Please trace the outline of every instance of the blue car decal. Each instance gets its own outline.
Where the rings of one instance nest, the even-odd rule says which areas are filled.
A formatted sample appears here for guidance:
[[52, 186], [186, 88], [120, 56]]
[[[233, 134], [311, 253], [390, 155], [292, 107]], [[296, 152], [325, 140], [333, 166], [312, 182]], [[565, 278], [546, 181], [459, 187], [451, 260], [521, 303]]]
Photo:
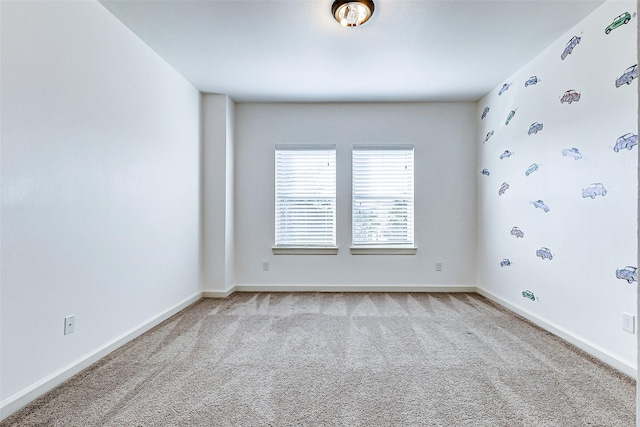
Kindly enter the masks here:
[[597, 195], [606, 196], [607, 192], [607, 191], [603, 184], [601, 183], [593, 183], [586, 188], [582, 190], [582, 196], [583, 198], [587, 198], [589, 197], [593, 199], [597, 196], [599, 196]]
[[499, 96], [503, 94], [504, 92], [508, 90], [511, 85], [509, 82], [509, 84], [505, 83], [499, 91], [498, 94]]
[[527, 87], [531, 85], [535, 85], [542, 80], [537, 77], [538, 76], [532, 76], [525, 82], [524, 86]]
[[529, 166], [527, 170], [525, 171], [525, 175], [528, 176], [532, 173], [538, 170], [539, 168], [537, 164], [538, 163], [533, 163], [533, 164]]
[[508, 150], [505, 150], [500, 156], [500, 158], [501, 160], [505, 158], [509, 158], [513, 153]]
[[544, 247], [539, 248], [541, 249], [536, 250], [536, 256], [541, 258], [542, 260], [547, 259], [552, 260], [553, 256], [551, 252], [548, 248]]
[[626, 71], [620, 76], [616, 79], [615, 84], [617, 88], [625, 84], [630, 85], [634, 79], [638, 79], [638, 64], [636, 64], [624, 70]]
[[574, 48], [580, 43], [582, 37], [574, 36], [569, 41], [565, 47], [561, 55], [561, 59], [564, 60], [568, 55], [572, 53]]
[[623, 280], [626, 280], [631, 285], [634, 281], [637, 282], [637, 267], [631, 266], [627, 266], [619, 270], [618, 268], [616, 271], [616, 278]]
[[571, 148], [563, 149], [561, 154], [565, 157], [572, 157], [576, 160], [582, 159], [582, 157], [583, 157], [578, 148], [573, 147]]
[[630, 133], [627, 134], [620, 136], [617, 140], [613, 150], [618, 153], [621, 149], [627, 148], [625, 149], [630, 150], [638, 144], [638, 135]]
[[538, 122], [535, 122], [531, 124], [530, 127], [528, 131], [528, 135], [535, 134], [543, 129], [543, 124]]
[[491, 131], [487, 133], [484, 141], [485, 143], [493, 136], [494, 132], [492, 129]]
[[516, 237], [517, 238], [524, 238], [524, 232], [518, 227], [513, 226], [510, 232], [511, 235]]
[[546, 213], [550, 211], [550, 208], [541, 200], [536, 200], [538, 201], [533, 201], [531, 202], [535, 208], [541, 209], [542, 210]]

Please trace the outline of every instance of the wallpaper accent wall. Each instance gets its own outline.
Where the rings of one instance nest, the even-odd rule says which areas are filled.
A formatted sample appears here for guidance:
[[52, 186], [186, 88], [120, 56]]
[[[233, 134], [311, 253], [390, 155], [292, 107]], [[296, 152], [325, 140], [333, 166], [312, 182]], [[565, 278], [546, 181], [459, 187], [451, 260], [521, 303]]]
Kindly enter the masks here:
[[636, 313], [637, 271], [637, 108], [638, 60], [636, 36], [638, 18], [635, 1], [611, 1], [606, 3], [484, 98], [478, 104], [479, 142], [479, 225], [480, 268], [479, 275], [480, 287], [598, 347], [635, 366], [635, 336], [621, 331], [622, 312]]

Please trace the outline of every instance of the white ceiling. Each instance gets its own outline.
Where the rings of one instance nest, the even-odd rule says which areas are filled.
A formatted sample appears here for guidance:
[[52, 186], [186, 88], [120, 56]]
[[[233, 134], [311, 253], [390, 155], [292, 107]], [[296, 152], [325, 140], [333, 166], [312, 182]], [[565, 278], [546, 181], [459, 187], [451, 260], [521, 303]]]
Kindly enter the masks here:
[[474, 101], [486, 94], [604, 2], [598, 0], [375, 0], [375, 13], [367, 23], [358, 28], [345, 28], [333, 20], [330, 12], [332, 0], [99, 0], [105, 7], [202, 92], [223, 93], [240, 102], [247, 101]]

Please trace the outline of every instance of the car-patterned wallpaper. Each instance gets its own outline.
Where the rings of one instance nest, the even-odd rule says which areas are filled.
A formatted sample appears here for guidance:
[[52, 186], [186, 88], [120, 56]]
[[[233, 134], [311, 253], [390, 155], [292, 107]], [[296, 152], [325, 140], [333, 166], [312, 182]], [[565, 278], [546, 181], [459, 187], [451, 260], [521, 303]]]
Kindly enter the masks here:
[[621, 331], [622, 312], [636, 313], [637, 271], [637, 184], [638, 140], [637, 117], [638, 99], [637, 7], [634, 1], [609, 1], [602, 6], [512, 76], [508, 77], [478, 104], [479, 148], [479, 284], [481, 288], [547, 321], [557, 325], [582, 339], [600, 346], [635, 364], [635, 336]]

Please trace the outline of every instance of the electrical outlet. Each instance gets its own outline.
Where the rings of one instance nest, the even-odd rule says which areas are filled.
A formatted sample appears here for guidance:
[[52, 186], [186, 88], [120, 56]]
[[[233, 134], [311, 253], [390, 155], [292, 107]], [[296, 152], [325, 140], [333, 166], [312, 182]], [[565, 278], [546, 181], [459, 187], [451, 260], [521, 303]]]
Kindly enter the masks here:
[[269, 271], [270, 265], [270, 263], [268, 262], [263, 262], [262, 265], [262, 270], [265, 271]]
[[635, 316], [631, 315], [632, 314], [623, 313], [623, 330], [633, 334], [635, 333]]
[[436, 262], [435, 265], [435, 270], [438, 271], [442, 271], [443, 265], [443, 263], [441, 262]]
[[65, 317], [64, 331], [64, 335], [67, 335], [73, 333], [75, 329], [75, 315], [70, 315], [72, 316]]

